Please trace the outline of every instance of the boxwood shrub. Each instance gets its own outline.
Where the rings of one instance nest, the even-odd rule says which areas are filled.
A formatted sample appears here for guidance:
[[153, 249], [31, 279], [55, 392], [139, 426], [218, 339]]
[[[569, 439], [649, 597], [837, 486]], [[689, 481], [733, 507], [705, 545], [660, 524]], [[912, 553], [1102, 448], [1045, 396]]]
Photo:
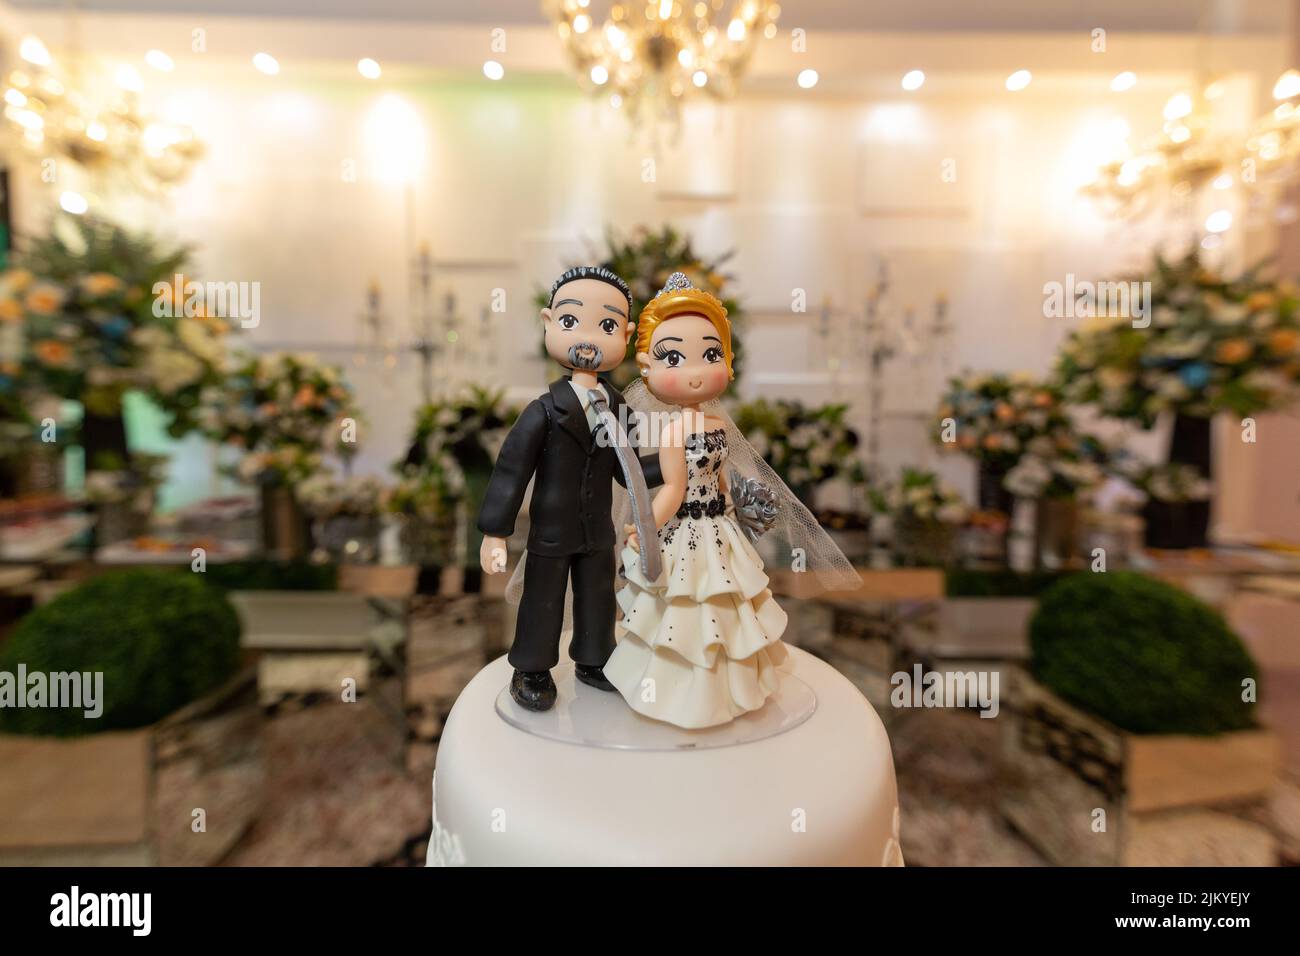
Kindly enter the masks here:
[[1257, 667], [1241, 641], [1216, 611], [1187, 593], [1161, 581], [1132, 572], [1078, 573], [1060, 581], [1045, 592], [1030, 625], [1031, 667], [1036, 679], [1061, 697], [1124, 730], [1144, 734], [1213, 734], [1254, 727], [1254, 705], [1243, 701], [1243, 679], [1257, 677]]
[[224, 683], [238, 668], [240, 625], [235, 611], [221, 590], [206, 583], [203, 575], [175, 569], [133, 569], [107, 573], [70, 590], [28, 615], [0, 648], [0, 670], [17, 676], [20, 662], [28, 672], [103, 672], [103, 713], [98, 719], [86, 719], [81, 708], [0, 708], [0, 730], [11, 733], [68, 736], [149, 725]]

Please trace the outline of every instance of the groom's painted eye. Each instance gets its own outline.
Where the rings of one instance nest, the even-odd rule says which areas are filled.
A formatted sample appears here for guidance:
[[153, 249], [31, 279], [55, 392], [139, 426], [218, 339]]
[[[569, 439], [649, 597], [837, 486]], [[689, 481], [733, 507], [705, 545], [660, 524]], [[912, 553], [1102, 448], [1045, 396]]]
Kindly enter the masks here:
[[721, 361], [723, 357], [723, 353], [721, 349], [715, 346], [707, 349], [704, 353], [705, 360], [711, 364], [715, 364]]
[[571, 330], [577, 327], [579, 323], [577, 318], [571, 314], [566, 314], [560, 317], [559, 322], [562, 328], [566, 330]]
[[613, 335], [618, 329], [619, 325], [617, 321], [606, 317], [600, 324], [601, 329], [608, 335]]

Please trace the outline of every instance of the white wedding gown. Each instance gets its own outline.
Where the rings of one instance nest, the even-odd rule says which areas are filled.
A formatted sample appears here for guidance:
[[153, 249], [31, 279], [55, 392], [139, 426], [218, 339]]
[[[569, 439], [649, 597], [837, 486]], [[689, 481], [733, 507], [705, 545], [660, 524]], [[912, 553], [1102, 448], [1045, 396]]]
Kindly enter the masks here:
[[603, 671], [636, 712], [689, 729], [720, 725], [761, 707], [777, 689], [788, 655], [781, 640], [788, 618], [772, 596], [761, 559], [732, 516], [726, 513], [719, 483], [727, 457], [726, 431], [718, 429], [691, 435], [686, 442], [688, 481], [683, 507], [657, 532], [663, 560], [660, 577], [652, 583], [643, 576], [637, 551], [626, 547], [621, 558], [628, 583], [616, 595], [624, 616], [618, 630], [618, 644]]

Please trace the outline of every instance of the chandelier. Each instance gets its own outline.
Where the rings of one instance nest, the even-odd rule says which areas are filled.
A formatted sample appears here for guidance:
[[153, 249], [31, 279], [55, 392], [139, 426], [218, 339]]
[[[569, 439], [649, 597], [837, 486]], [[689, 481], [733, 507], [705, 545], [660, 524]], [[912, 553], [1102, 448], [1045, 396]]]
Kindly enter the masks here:
[[126, 175], [133, 185], [154, 189], [182, 182], [202, 154], [202, 147], [189, 127], [152, 118], [140, 110], [137, 98], [143, 86], [139, 73], [130, 65], [119, 65], [112, 85], [106, 81], [88, 89], [81, 86], [78, 69], [66, 73], [59, 69], [42, 43], [32, 36], [22, 41], [19, 53], [24, 63], [9, 73], [3, 90], [5, 127], [31, 154], [42, 159], [66, 159], [99, 179], [112, 175]]
[[781, 7], [771, 0], [735, 0], [724, 11], [725, 0], [630, 0], [611, 4], [603, 23], [596, 21], [591, 0], [542, 0], [543, 11], [553, 20], [567, 55], [584, 89], [607, 98], [613, 108], [626, 108], [634, 123], [649, 112], [655, 119], [678, 120], [682, 101], [695, 94], [724, 99], [733, 95], [761, 37], [774, 38]]
[[1277, 105], [1256, 121], [1244, 140], [1213, 133], [1208, 101], [1217, 97], [1223, 88], [1216, 80], [1197, 93], [1177, 92], [1164, 106], [1162, 131], [1136, 151], [1126, 148], [1125, 155], [1099, 166], [1094, 179], [1081, 190], [1099, 203], [1108, 214], [1129, 220], [1159, 208], [1167, 199], [1187, 200], [1211, 184], [1218, 190], [1238, 185], [1255, 193], [1261, 199], [1260, 191], [1286, 187], [1300, 168], [1300, 71], [1286, 70], [1272, 88]]

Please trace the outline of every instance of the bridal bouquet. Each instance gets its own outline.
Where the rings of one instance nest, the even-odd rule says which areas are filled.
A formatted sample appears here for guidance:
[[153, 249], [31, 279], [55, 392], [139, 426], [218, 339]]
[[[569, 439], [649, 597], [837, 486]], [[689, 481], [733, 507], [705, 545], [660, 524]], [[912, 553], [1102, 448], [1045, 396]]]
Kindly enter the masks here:
[[1157, 257], [1149, 274], [1137, 278], [1150, 283], [1149, 327], [1135, 327], [1132, 317], [1096, 320], [1068, 337], [1059, 354], [1055, 373], [1068, 401], [1096, 404], [1104, 414], [1151, 426], [1161, 411], [1173, 411], [1195, 417], [1207, 417], [1224, 410], [1243, 416], [1276, 407], [1293, 398], [1300, 380], [1300, 295], [1294, 285], [1263, 280], [1253, 271], [1231, 279], [1203, 266], [1195, 249], [1176, 262]]

